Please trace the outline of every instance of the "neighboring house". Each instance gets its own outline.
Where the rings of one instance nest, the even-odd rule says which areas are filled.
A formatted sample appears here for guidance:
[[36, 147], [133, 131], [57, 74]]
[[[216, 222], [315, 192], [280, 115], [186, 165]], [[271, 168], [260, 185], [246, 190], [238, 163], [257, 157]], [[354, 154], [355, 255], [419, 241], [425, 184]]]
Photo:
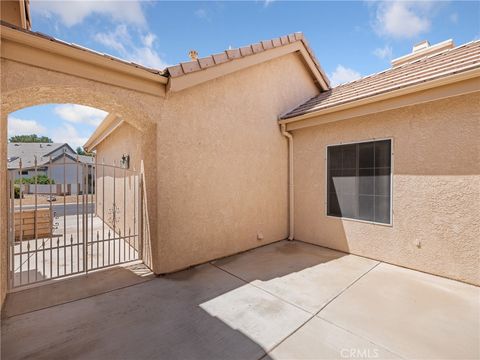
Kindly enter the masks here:
[[[50, 193], [51, 190], [54, 194], [81, 194], [84, 188], [84, 180], [82, 180], [84, 175], [92, 172], [91, 167], [94, 163], [94, 158], [90, 156], [79, 155], [66, 143], [8, 143], [8, 170], [18, 170], [10, 172], [17, 178], [31, 178], [36, 175], [44, 175], [52, 179], [55, 186], [37, 185], [37, 193]], [[29, 193], [35, 190], [33, 186], [26, 186], [25, 191]], [[91, 175], [88, 181], [91, 187]], [[35, 157], [37, 161], [35, 170]]]

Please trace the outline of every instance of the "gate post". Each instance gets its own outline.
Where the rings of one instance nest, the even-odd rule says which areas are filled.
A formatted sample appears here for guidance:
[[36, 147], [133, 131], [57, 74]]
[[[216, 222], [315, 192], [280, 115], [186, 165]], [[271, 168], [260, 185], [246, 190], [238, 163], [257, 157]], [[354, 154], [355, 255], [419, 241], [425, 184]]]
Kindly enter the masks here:
[[139, 177], [139, 190], [138, 188], [139, 194], [139, 200], [138, 198], [139, 204], [139, 230], [138, 228], [139, 234], [139, 244], [138, 255], [140, 260], [143, 260], [143, 249], [144, 233], [143, 218], [144, 214], [143, 207], [144, 194], [143, 179], [143, 167], [138, 175]]

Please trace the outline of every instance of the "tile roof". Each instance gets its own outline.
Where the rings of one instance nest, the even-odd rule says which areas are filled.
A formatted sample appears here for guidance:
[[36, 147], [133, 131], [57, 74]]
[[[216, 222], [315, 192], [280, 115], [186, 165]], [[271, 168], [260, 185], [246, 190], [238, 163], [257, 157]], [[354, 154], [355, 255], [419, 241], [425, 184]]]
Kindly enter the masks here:
[[223, 63], [285, 45], [299, 41], [303, 43], [307, 51], [326, 84], [330, 86], [328, 78], [305, 38], [303, 33], [299, 32], [264, 41], [239, 48], [226, 50], [223, 52], [198, 59], [194, 61], [183, 62], [179, 64], [167, 67], [166, 69], [155, 69], [122, 59], [106, 53], [102, 53], [74, 43], [67, 42], [40, 32], [34, 32], [0, 20], [0, 25], [25, 33], [76, 49], [90, 54], [94, 54], [116, 62], [131, 66], [161, 76], [174, 78], [205, 69]]
[[329, 84], [329, 80], [313, 52], [304, 36], [300, 31], [295, 33], [268, 40], [238, 48], [226, 50], [223, 52], [194, 60], [188, 62], [184, 62], [173, 66], [167, 67], [168, 74], [173, 78], [185, 75], [194, 72], [200, 71], [216, 65], [252, 55], [275, 48], [283, 46], [300, 41], [302, 42], [315, 65], [327, 84]]
[[335, 87], [316, 96], [281, 117], [281, 119], [287, 119], [366, 98], [415, 85], [480, 67], [480, 39], [454, 48], [430, 55], [396, 67]]
[[[35, 157], [37, 157], [37, 166], [47, 165], [50, 160], [50, 154], [66, 146], [66, 154], [72, 158], [76, 159], [77, 155], [66, 143], [8, 143], [8, 169], [14, 169], [19, 168], [20, 159], [22, 159], [22, 167], [25, 168], [33, 167]], [[78, 155], [79, 161], [83, 163], [88, 163], [93, 164], [94, 160], [91, 156], [86, 156]], [[63, 156], [63, 154], [59, 156]]]

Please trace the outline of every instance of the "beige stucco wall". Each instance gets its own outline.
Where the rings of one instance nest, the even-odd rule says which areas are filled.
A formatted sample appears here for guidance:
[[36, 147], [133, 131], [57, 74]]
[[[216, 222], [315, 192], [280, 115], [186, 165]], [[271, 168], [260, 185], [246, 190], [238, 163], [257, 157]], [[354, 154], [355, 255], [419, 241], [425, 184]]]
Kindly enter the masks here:
[[[478, 93], [438, 101], [293, 131], [294, 140], [295, 202], [295, 238], [312, 243], [475, 284], [480, 285], [480, 97]], [[385, 226], [327, 217], [325, 213], [325, 145], [385, 137], [393, 138], [394, 153], [393, 174], [393, 226]], [[418, 240], [422, 243], [420, 249], [415, 245]]]
[[[105, 222], [113, 228], [112, 208], [115, 200], [117, 210], [116, 214], [115, 230], [123, 235], [140, 235], [139, 227], [141, 223], [139, 218], [140, 202], [141, 161], [144, 157], [144, 147], [149, 145], [149, 135], [127, 123], [123, 122], [114, 132], [98, 145], [96, 149], [97, 157], [97, 166], [96, 179], [97, 183], [96, 194], [96, 211], [98, 216], [105, 219]], [[120, 169], [120, 161], [123, 154], [128, 154], [130, 158], [130, 168], [126, 171]], [[152, 266], [150, 246], [144, 246], [145, 253], [143, 257], [147, 265]], [[138, 238], [130, 243], [138, 249]], [[148, 244], [152, 243], [151, 239], [147, 237], [143, 240]], [[151, 137], [155, 135], [155, 131], [151, 131]], [[150, 154], [150, 146], [146, 152]], [[150, 234], [146, 230], [145, 235]], [[156, 184], [153, 178], [152, 183]], [[115, 177], [115, 187], [113, 186]], [[113, 170], [115, 167], [115, 175]]]
[[[277, 121], [278, 115], [301, 103], [319, 92], [297, 54], [290, 54], [249, 68], [169, 96], [157, 130], [158, 159], [157, 163], [158, 195], [158, 267], [154, 270], [161, 273], [172, 271], [286, 238], [288, 229], [287, 196], [287, 141], [280, 133]], [[256, 240], [259, 232], [263, 233], [263, 240]]]

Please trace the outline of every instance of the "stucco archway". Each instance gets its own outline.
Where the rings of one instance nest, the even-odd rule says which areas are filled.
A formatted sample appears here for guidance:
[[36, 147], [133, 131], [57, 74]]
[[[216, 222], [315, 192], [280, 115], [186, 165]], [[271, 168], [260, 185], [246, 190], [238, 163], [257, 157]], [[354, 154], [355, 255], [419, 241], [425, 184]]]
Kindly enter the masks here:
[[[54, 103], [70, 103], [94, 107], [119, 116], [126, 122], [135, 127], [142, 135], [142, 147], [151, 153], [156, 145], [156, 124], [159, 118], [161, 103], [157, 97], [148, 98], [143, 94], [133, 91], [68, 75], [32, 67], [17, 63], [8, 64], [16, 69], [12, 72], [2, 72], [1, 118], [0, 125], [1, 146], [0, 151], [1, 158], [0, 163], [1, 185], [2, 191], [0, 191], [1, 211], [0, 253], [2, 260], [1, 279], [2, 289], [2, 297], [6, 290], [8, 241], [7, 230], [7, 216], [6, 212], [8, 200], [6, 195], [7, 181], [6, 171], [8, 115], [14, 111], [33, 106]], [[149, 202], [149, 214], [155, 214], [156, 208], [155, 204], [156, 192], [155, 180], [156, 176], [155, 156], [145, 157], [144, 169], [146, 194], [151, 198]], [[149, 233], [152, 239], [156, 234], [156, 228], [150, 228]], [[156, 250], [150, 249], [147, 253], [152, 254]], [[150, 260], [147, 264], [152, 268], [153, 264]], [[148, 241], [149, 247], [152, 242]], [[2, 65], [6, 65], [4, 61]]]

